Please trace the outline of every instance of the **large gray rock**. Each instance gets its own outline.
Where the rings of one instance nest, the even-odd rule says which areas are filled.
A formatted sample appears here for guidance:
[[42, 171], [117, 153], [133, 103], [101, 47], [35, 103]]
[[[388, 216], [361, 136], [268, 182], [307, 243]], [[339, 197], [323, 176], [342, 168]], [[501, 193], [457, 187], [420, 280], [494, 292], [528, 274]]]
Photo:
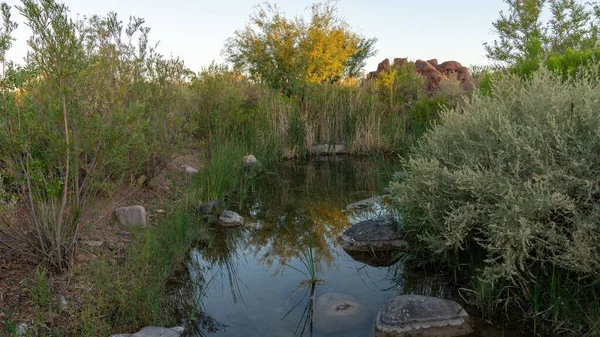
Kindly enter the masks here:
[[135, 205], [137, 206], [123, 207], [115, 209], [114, 213], [119, 222], [123, 226], [140, 226], [145, 227], [147, 223], [147, 214], [145, 209], [143, 206]]
[[385, 216], [359, 222], [355, 224], [341, 235], [337, 240], [345, 250], [352, 252], [373, 252], [390, 251], [405, 250], [409, 248], [407, 242], [403, 240], [403, 236], [400, 230], [398, 221], [393, 216]]
[[363, 328], [369, 321], [370, 316], [367, 308], [351, 296], [344, 294], [331, 292], [321, 295], [317, 300], [315, 304], [314, 317], [314, 327], [324, 334], [332, 334], [350, 331]]
[[136, 333], [132, 334], [122, 334], [112, 335], [109, 337], [179, 337], [183, 334], [184, 328], [182, 327], [165, 328], [152, 326], [143, 328]]
[[228, 210], [224, 210], [226, 211], [223, 211], [219, 218], [219, 223], [223, 226], [229, 227], [234, 226], [239, 226], [243, 224], [244, 219], [238, 213]]
[[219, 215], [226, 209], [226, 205], [224, 201], [220, 199], [216, 199], [209, 202], [204, 203], [199, 206], [198, 206], [197, 210], [202, 216], [206, 216]]
[[319, 144], [321, 145], [317, 145], [313, 146], [313, 153], [321, 155], [327, 155], [344, 154], [348, 153], [347, 149], [345, 145], [337, 144], [339, 145], [327, 144]]
[[465, 310], [456, 302], [435, 297], [415, 295], [403, 295], [401, 296], [396, 296], [386, 302], [376, 317], [375, 326], [375, 337], [409, 337], [413, 336], [428, 337], [450, 337], [467, 336], [474, 333], [469, 323], [469, 317]]

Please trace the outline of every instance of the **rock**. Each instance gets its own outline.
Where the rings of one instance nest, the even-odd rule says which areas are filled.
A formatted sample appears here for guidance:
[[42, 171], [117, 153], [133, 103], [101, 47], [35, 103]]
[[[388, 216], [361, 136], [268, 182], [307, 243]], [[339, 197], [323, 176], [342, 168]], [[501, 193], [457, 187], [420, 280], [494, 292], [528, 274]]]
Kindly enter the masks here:
[[390, 61], [387, 57], [386, 59], [379, 63], [377, 68], [377, 72], [378, 74], [384, 71], [389, 68], [390, 68]]
[[228, 210], [224, 210], [226, 211], [223, 211], [219, 218], [219, 223], [223, 226], [228, 226], [226, 227], [235, 226], [239, 226], [243, 224], [244, 219], [238, 213]]
[[119, 236], [120, 236], [126, 239], [130, 239], [131, 238], [131, 234], [130, 232], [122, 231], [117, 231], [116, 235]]
[[432, 337], [448, 337], [465, 336], [470, 335], [473, 331], [469, 323], [469, 317], [465, 310], [459, 304], [455, 302], [434, 297], [415, 295], [404, 295], [400, 296], [396, 296], [386, 302], [377, 316], [375, 323], [375, 337], [407, 337], [411, 336]]
[[137, 205], [135, 206], [117, 208], [114, 212], [121, 226], [137, 226], [146, 227], [147, 221], [147, 214], [145, 208], [142, 206]]
[[401, 234], [398, 222], [394, 217], [389, 216], [385, 216], [359, 222], [355, 224], [347, 230], [337, 240], [346, 251], [361, 252], [375, 252], [390, 251], [407, 250], [408, 244], [403, 239], [403, 235]]
[[92, 247], [99, 247], [103, 246], [104, 242], [105, 241], [84, 241], [83, 244]]
[[430, 89], [434, 89], [438, 87], [439, 84], [444, 76], [440, 71], [436, 69], [436, 67], [425, 61], [421, 60], [417, 60], [415, 63], [415, 68], [417, 72], [421, 75], [426, 78]]
[[109, 337], [180, 337], [184, 331], [183, 327], [164, 328], [160, 327], [150, 326], [142, 329], [136, 333], [132, 334], [120, 334], [112, 335]]
[[31, 324], [25, 323], [20, 323], [16, 326], [16, 330], [15, 331], [17, 336], [23, 336], [27, 335], [29, 331], [33, 329], [33, 327]]
[[321, 145], [317, 145], [313, 146], [313, 153], [314, 153], [318, 155], [328, 155], [345, 154], [347, 153], [347, 149], [345, 145], [337, 144], [339, 145], [322, 144]]
[[[419, 60], [415, 61], [415, 71], [427, 79], [429, 88], [432, 92], [438, 89], [439, 84], [444, 77], [448, 77], [452, 74], [456, 74], [457, 78], [461, 83], [461, 89], [465, 91], [471, 90], [474, 86], [474, 81], [467, 67], [462, 66], [458, 61], [448, 61], [438, 64], [438, 60], [434, 58], [427, 61]], [[366, 78], [368, 80], [373, 80], [378, 78], [379, 74], [390, 67], [390, 63], [389, 59], [386, 59], [378, 64], [377, 70], [369, 73]], [[394, 66], [402, 66], [409, 62], [407, 58], [395, 58], [393, 62]]]
[[197, 208], [198, 213], [199, 213], [203, 216], [205, 216], [220, 215], [226, 207], [226, 205], [224, 201], [220, 199], [216, 199], [202, 204]]
[[394, 58], [394, 59], [393, 63], [394, 67], [401, 67], [408, 63], [408, 59], [406, 58]]
[[244, 157], [243, 156], [243, 161], [245, 166], [251, 166], [257, 163], [258, 163], [258, 161], [254, 155], [251, 154]]
[[87, 256], [83, 253], [78, 254], [75, 258], [76, 262], [81, 263], [88, 261], [88, 260]]
[[351, 331], [362, 328], [365, 324], [369, 324], [370, 315], [368, 309], [363, 305], [359, 303], [351, 296], [339, 293], [325, 293], [318, 298], [315, 304], [314, 317], [314, 324], [316, 329], [327, 335], [332, 334]]
[[182, 165], [182, 166], [187, 174], [192, 175], [196, 174], [200, 171], [199, 170], [191, 166], [187, 165]]
[[67, 310], [69, 305], [68, 306], [68, 301], [66, 299], [64, 295], [61, 295], [59, 299], [60, 303], [60, 306], [61, 310]]

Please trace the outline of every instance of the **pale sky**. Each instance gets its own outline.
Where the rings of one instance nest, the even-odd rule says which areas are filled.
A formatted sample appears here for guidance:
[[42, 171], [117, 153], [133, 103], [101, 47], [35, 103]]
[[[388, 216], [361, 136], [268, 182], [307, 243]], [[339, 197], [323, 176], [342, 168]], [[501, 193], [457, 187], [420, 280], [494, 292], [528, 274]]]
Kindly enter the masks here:
[[[368, 60], [366, 71], [374, 70], [379, 62], [385, 58], [406, 57], [412, 60], [437, 58], [441, 62], [454, 59], [465, 65], [488, 64], [482, 44], [493, 41], [492, 22], [499, 17], [499, 11], [508, 9], [502, 0], [431, 0], [424, 1], [404, 0], [339, 0], [337, 4], [338, 12], [354, 30], [365, 36], [379, 38], [375, 48], [379, 51], [375, 57]], [[154, 42], [160, 41], [158, 51], [165, 56], [179, 56], [191, 70], [197, 71], [215, 61], [219, 63], [224, 62], [221, 53], [225, 40], [233, 34], [235, 30], [243, 29], [253, 8], [263, 0], [198, 1], [184, 0], [93, 0], [63, 0], [69, 7], [72, 15], [105, 14], [113, 10], [123, 22], [127, 22], [130, 15], [146, 18], [146, 26], [151, 27], [150, 40]], [[21, 3], [17, 0], [7, 0], [8, 5], [13, 6], [13, 19], [21, 24], [15, 35], [17, 39], [8, 58], [21, 63], [27, 49], [26, 42], [29, 32], [15, 6]], [[288, 15], [302, 14], [308, 16], [308, 8], [314, 1], [272, 0]]]

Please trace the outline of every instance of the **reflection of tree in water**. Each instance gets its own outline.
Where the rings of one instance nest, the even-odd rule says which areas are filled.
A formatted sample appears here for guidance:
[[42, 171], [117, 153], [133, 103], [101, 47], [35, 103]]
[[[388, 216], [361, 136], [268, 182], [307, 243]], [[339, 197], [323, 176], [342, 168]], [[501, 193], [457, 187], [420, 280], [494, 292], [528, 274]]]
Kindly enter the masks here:
[[325, 265], [329, 268], [336, 257], [329, 245], [350, 225], [349, 218], [341, 212], [348, 204], [372, 196], [382, 186], [374, 164], [368, 160], [349, 160], [340, 162], [335, 161], [309, 162], [303, 165], [296, 165], [289, 163], [278, 168], [275, 175], [270, 175], [255, 185], [254, 197], [255, 203], [254, 209], [256, 216], [261, 222], [262, 228], [251, 232], [249, 244], [255, 248], [255, 258], [270, 268], [276, 261], [281, 268], [300, 255], [302, 250], [312, 242], [317, 265], [321, 268]]

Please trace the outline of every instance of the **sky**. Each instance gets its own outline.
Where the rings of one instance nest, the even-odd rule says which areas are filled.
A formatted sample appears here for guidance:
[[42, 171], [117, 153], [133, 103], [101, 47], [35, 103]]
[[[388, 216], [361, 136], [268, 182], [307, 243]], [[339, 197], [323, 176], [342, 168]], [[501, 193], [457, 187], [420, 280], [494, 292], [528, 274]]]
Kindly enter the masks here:
[[[337, 1], [338, 15], [343, 18], [353, 30], [368, 38], [375, 37], [378, 41], [375, 46], [379, 53], [367, 61], [366, 71], [375, 70], [379, 62], [385, 58], [406, 57], [412, 60], [437, 58], [439, 62], [454, 60], [468, 66], [488, 64], [483, 44], [495, 40], [491, 25], [499, 16], [499, 11], [508, 9], [502, 0], [340, 0]], [[236, 30], [243, 29], [248, 21], [248, 17], [263, 0], [195, 0], [61, 0], [68, 6], [73, 17], [92, 14], [104, 14], [115, 11], [123, 22], [127, 22], [130, 16], [144, 17], [150, 29], [150, 41], [159, 42], [158, 51], [165, 56], [179, 56], [192, 71], [199, 71], [214, 61], [218, 63], [224, 62], [221, 52], [226, 39], [232, 36]], [[30, 33], [15, 7], [21, 3], [17, 0], [3, 0], [13, 7], [13, 19], [20, 24], [15, 34], [17, 40], [7, 56], [11, 60], [21, 63], [27, 52], [26, 41]], [[288, 16], [303, 15], [308, 17], [310, 5], [315, 1], [271, 0]]]

